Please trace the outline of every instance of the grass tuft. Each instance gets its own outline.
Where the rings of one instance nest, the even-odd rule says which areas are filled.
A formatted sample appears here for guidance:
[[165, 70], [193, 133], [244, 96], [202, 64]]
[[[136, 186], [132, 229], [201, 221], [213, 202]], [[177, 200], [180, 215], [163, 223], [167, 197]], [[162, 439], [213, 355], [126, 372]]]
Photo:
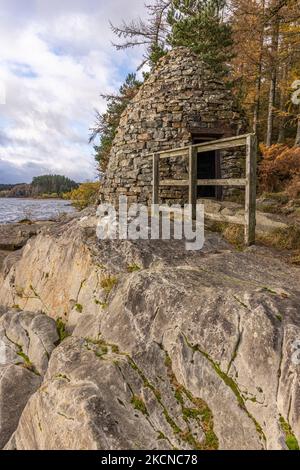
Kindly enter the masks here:
[[244, 245], [244, 227], [241, 225], [234, 224], [223, 222], [219, 222], [213, 221], [215, 222], [210, 223], [209, 227], [211, 231], [220, 233], [225, 239], [239, 250], [243, 249]]
[[289, 450], [299, 450], [299, 445], [297, 440], [288, 422], [287, 423], [283, 417], [284, 416], [280, 416], [279, 421], [281, 428], [283, 431], [285, 435], [285, 441], [287, 446]]
[[59, 338], [59, 342], [61, 342], [69, 336], [69, 335], [66, 330], [66, 326], [61, 317], [56, 320], [56, 325], [57, 331]]
[[100, 284], [101, 288], [105, 291], [107, 295], [109, 294], [117, 283], [117, 278], [114, 276], [110, 275], [102, 279]]
[[[280, 250], [289, 250], [293, 252], [291, 262], [296, 265], [300, 265], [300, 227], [297, 223], [284, 228], [276, 229], [271, 232], [263, 234], [257, 234], [256, 239], [260, 244]], [[227, 241], [240, 250], [244, 248], [244, 228], [242, 225], [232, 224], [224, 222], [212, 222], [209, 226], [210, 230], [221, 234]]]
[[136, 264], [130, 264], [132, 265], [128, 265], [127, 268], [128, 273], [131, 273], [136, 272], [141, 270], [141, 267]]
[[293, 250], [300, 250], [300, 226], [295, 224], [285, 228], [277, 229], [271, 232], [264, 235], [259, 235], [258, 240], [264, 244], [278, 249]]
[[83, 311], [83, 306], [81, 304], [77, 303], [75, 306], [76, 311], [80, 313], [84, 312]]
[[131, 403], [135, 409], [139, 411], [146, 416], [149, 416], [149, 414], [145, 404], [143, 400], [139, 396], [135, 395], [134, 394], [131, 400]]

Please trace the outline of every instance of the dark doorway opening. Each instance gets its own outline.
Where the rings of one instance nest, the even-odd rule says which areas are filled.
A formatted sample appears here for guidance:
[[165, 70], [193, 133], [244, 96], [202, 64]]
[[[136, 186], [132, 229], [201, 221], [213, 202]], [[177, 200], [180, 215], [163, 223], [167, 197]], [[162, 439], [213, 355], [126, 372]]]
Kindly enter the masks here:
[[[210, 151], [208, 152], [198, 153], [197, 162], [197, 179], [216, 179], [216, 151]], [[197, 186], [197, 198], [203, 198], [207, 197], [214, 198], [216, 197], [216, 187], [212, 186]]]
[[[207, 151], [209, 152], [198, 153], [197, 160], [197, 179], [221, 179], [221, 160], [220, 151]], [[197, 198], [215, 198], [222, 201], [222, 186], [197, 186]], [[218, 130], [207, 134], [203, 132], [192, 132], [193, 138], [193, 144], [208, 142], [210, 141], [219, 139], [223, 137], [222, 132]]]

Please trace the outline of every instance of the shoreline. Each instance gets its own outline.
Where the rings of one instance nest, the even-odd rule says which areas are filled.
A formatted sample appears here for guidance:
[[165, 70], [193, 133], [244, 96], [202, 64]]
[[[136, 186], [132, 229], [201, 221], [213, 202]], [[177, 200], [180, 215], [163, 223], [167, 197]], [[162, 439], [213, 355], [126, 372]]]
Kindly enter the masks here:
[[76, 209], [70, 200], [64, 199], [57, 199], [51, 198], [47, 199], [43, 198], [36, 199], [30, 198], [0, 198], [0, 225], [21, 224], [25, 225], [57, 220], [62, 214], [69, 214], [76, 213]]
[[27, 200], [55, 200], [68, 201], [68, 199], [66, 199], [58, 197], [23, 197], [19, 197], [13, 196], [15, 197], [1, 196], [0, 194], [0, 199], [11, 200], [9, 199]]
[[24, 226], [40, 224], [45, 223], [55, 223], [57, 220], [57, 218], [36, 219], [32, 219], [34, 220], [24, 218], [18, 221], [9, 221], [5, 222], [3, 221], [1, 222], [0, 220], [0, 227], [2, 226], [6, 226], [10, 225], [14, 226], [17, 225]]

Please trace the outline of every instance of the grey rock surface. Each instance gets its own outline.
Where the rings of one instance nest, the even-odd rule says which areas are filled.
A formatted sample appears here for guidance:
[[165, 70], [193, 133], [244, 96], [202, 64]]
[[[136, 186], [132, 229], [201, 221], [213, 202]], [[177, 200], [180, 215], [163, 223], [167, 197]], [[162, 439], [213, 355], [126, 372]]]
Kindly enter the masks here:
[[26, 368], [12, 364], [7, 365], [0, 365], [0, 450], [6, 444], [17, 427], [20, 416], [31, 395], [35, 392], [40, 385], [41, 381], [41, 378]]
[[31, 237], [35, 236], [38, 233], [45, 227], [50, 225], [52, 222], [47, 222], [22, 223], [0, 224], [0, 250], [4, 250], [11, 251], [17, 250], [23, 247]]
[[[54, 226], [27, 244], [20, 259], [4, 274], [0, 292], [1, 303], [15, 302], [20, 286], [28, 293], [31, 279], [34, 290], [33, 299], [17, 298], [37, 313], [44, 305], [48, 317], [61, 317], [70, 336], [52, 351], [48, 367], [34, 347], [35, 367], [46, 373], [41, 385], [28, 401], [15, 432], [7, 445], [6, 449], [195, 449], [286, 449], [291, 441], [300, 440], [299, 404], [299, 367], [295, 354], [300, 335], [300, 270], [285, 263], [266, 249], [256, 246], [239, 253], [217, 235], [208, 233], [202, 252], [187, 252], [183, 241], [98, 241], [94, 234], [93, 222], [90, 218], [79, 219]], [[1, 323], [8, 325], [8, 331], [16, 331], [12, 341], [26, 343], [26, 339], [15, 325], [20, 319], [8, 321], [8, 315], [2, 311]], [[49, 341], [50, 354], [55, 340]], [[12, 359], [16, 351], [11, 344]], [[44, 321], [54, 321], [43, 315]]]
[[38, 388], [42, 381], [42, 377], [47, 368], [49, 358], [59, 338], [54, 320], [51, 319], [43, 314], [26, 312], [15, 310], [8, 311], [2, 308], [0, 310], [0, 449], [5, 445], [17, 427], [19, 419], [24, 408], [30, 397]]
[[[204, 205], [205, 214], [208, 223], [212, 221], [229, 223], [241, 225], [244, 223], [245, 214], [244, 207], [240, 204], [227, 201], [226, 200], [221, 202], [210, 199], [199, 199], [198, 202]], [[271, 233], [279, 229], [288, 229], [289, 220], [285, 217], [274, 214], [266, 213], [256, 210], [256, 234], [262, 234]]]

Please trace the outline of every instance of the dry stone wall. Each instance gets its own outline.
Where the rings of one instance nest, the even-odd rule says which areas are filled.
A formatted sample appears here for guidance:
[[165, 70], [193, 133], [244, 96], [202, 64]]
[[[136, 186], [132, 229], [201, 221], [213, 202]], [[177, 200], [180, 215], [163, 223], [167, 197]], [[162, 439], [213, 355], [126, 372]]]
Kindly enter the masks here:
[[[129, 202], [151, 203], [152, 193], [152, 153], [191, 144], [194, 136], [200, 133], [209, 134], [218, 129], [224, 137], [236, 135], [244, 132], [242, 120], [231, 93], [225, 83], [216, 78], [213, 74], [195, 55], [185, 48], [177, 48], [169, 53], [159, 61], [158, 66], [142, 86], [123, 114], [110, 156], [110, 160], [104, 183], [102, 198], [106, 201], [116, 203], [120, 194], [128, 196]], [[221, 157], [221, 177], [235, 177], [241, 175], [243, 164], [243, 155], [233, 152], [225, 152]], [[161, 167], [162, 176], [177, 179], [187, 178], [188, 163], [186, 158], [175, 158], [163, 161]], [[187, 188], [173, 187], [161, 189], [160, 196], [164, 202], [187, 202]]]

